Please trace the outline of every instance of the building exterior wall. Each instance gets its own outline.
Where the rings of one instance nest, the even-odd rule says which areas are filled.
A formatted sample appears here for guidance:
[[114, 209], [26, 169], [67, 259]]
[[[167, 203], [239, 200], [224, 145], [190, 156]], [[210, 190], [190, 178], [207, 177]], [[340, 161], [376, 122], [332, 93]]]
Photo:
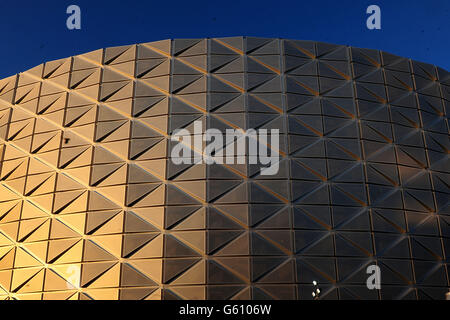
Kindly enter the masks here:
[[[0, 81], [0, 298], [30, 299], [312, 299], [312, 281], [318, 281], [322, 299], [444, 299], [449, 287], [450, 221], [449, 198], [449, 151], [450, 73], [438, 67], [378, 51], [309, 41], [239, 37], [214, 39], [176, 39], [105, 49], [47, 63]], [[193, 131], [193, 121], [201, 121], [203, 128], [280, 129], [279, 169], [276, 175], [261, 175], [257, 166], [249, 164], [173, 164], [171, 134], [180, 127]], [[381, 290], [367, 289], [367, 266], [377, 264], [381, 271]]]

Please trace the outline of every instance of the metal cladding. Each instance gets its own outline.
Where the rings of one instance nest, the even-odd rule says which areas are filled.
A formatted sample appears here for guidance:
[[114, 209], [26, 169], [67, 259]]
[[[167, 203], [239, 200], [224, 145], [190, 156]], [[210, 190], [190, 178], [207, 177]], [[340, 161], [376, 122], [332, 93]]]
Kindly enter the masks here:
[[[313, 282], [317, 280], [321, 299], [444, 299], [449, 287], [450, 226], [449, 153], [450, 73], [440, 68], [378, 51], [309, 41], [238, 37], [214, 39], [177, 39], [104, 49], [48, 63], [0, 81], [0, 298], [27, 299], [312, 299]], [[176, 164], [170, 159], [171, 135], [176, 128], [192, 129], [196, 119], [206, 128], [279, 129], [279, 169], [276, 175], [261, 175], [258, 167], [250, 164]], [[367, 289], [367, 266], [377, 264], [381, 271], [381, 290]]]

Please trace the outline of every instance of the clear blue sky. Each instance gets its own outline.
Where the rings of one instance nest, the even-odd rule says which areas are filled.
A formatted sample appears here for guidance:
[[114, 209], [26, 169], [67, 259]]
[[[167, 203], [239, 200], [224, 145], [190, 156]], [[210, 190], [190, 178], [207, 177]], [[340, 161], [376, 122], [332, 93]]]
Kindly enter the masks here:
[[[450, 0], [389, 0], [385, 1], [365, 0], [332, 0], [240, 1], [230, 0], [222, 1], [210, 0], [206, 1], [148, 0], [130, 1], [108, 0], [70, 0], [39, 1], [19, 0], [2, 0], [0, 4], [0, 79], [28, 69], [43, 62], [91, 51], [99, 48], [172, 38], [192, 38], [234, 36], [239, 35], [315, 40], [361, 47], [379, 49], [403, 56], [438, 65], [450, 71]], [[371, 31], [366, 28], [366, 7], [374, 3], [381, 7], [382, 29]], [[80, 5], [82, 15], [82, 29], [70, 31], [66, 27], [66, 8], [72, 4]]]

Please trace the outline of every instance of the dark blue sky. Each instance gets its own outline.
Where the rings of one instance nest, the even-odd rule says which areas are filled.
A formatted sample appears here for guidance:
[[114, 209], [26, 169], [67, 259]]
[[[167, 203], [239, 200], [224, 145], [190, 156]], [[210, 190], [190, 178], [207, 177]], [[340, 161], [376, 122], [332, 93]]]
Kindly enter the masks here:
[[[255, 1], [216, 0], [201, 1], [151, 0], [129, 1], [109, 0], [89, 1], [81, 0], [35, 1], [22, 0], [18, 1], [1, 1], [0, 6], [0, 79], [28, 69], [43, 62], [66, 57], [105, 47], [145, 42], [170, 38], [192, 38], [233, 36], [240, 35], [315, 40], [354, 46], [379, 49], [418, 60], [435, 64], [450, 71], [450, 0], [393, 0], [383, 1], [367, 0], [270, 1], [263, 0]], [[371, 31], [366, 28], [366, 7], [374, 3], [381, 7], [382, 29]], [[70, 31], [66, 27], [66, 8], [72, 4], [80, 5], [82, 15], [82, 29]]]

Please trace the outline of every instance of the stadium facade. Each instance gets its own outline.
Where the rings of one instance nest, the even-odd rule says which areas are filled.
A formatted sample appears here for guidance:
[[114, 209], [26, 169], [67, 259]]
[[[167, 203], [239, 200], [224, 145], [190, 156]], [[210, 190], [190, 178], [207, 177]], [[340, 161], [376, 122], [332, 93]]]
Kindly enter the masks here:
[[[450, 73], [438, 67], [378, 51], [310, 41], [235, 37], [229, 38], [168, 40], [103, 49], [61, 60], [49, 62], [0, 81], [0, 299], [311, 299], [314, 280], [321, 290], [320, 299], [444, 299], [449, 287], [450, 227], [449, 153]], [[171, 157], [173, 131], [183, 128], [193, 133], [195, 121], [205, 129], [279, 129], [279, 166], [275, 175], [262, 175], [257, 163], [176, 163]], [[381, 273], [381, 288], [369, 290], [367, 267], [377, 265]]]

